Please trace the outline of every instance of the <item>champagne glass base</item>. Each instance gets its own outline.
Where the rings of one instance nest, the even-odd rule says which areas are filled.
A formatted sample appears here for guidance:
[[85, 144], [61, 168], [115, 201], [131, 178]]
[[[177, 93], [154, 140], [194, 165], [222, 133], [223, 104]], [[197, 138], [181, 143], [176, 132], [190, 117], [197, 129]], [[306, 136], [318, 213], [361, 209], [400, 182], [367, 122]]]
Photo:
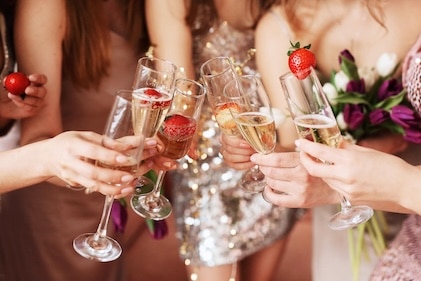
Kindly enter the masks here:
[[153, 189], [154, 185], [154, 182], [150, 179], [148, 177], [142, 176], [137, 178], [134, 194], [137, 196], [144, 194], [150, 193]]
[[141, 196], [133, 195], [130, 201], [132, 209], [136, 213], [140, 216], [144, 218], [156, 220], [161, 220], [165, 219], [171, 215], [172, 209], [171, 204], [167, 198], [161, 195], [158, 199], [151, 200], [152, 194], [146, 194]]
[[102, 262], [108, 262], [113, 261], [120, 257], [122, 249], [119, 243], [115, 240], [109, 237], [104, 237], [96, 239], [96, 234], [92, 233], [85, 233], [75, 238], [73, 242], [73, 247], [76, 252], [80, 255], [85, 258]]
[[266, 185], [265, 177], [263, 173], [261, 173], [259, 169], [250, 169], [245, 172], [240, 180], [240, 187], [246, 191], [250, 193], [258, 193], [263, 191]]
[[334, 230], [343, 230], [355, 227], [356, 226], [367, 221], [372, 217], [374, 213], [372, 208], [367, 206], [353, 206], [343, 210], [333, 215], [328, 224], [329, 227]]

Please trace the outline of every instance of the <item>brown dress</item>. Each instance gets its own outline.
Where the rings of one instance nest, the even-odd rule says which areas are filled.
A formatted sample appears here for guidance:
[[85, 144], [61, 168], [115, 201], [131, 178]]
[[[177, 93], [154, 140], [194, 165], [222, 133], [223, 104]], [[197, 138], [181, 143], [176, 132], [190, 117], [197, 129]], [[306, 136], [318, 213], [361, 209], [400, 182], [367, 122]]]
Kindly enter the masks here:
[[[72, 242], [75, 237], [85, 232], [95, 232], [99, 222], [104, 202], [104, 196], [100, 194], [85, 195], [83, 191], [78, 192], [44, 183], [33, 186], [3, 195], [0, 216], [0, 245], [1, 257], [4, 263], [5, 280], [10, 281], [38, 280], [49, 281], [95, 281], [118, 280], [122, 259], [108, 263], [101, 263], [85, 259], [78, 255], [72, 248]], [[79, 89], [69, 80], [63, 80], [61, 105], [63, 126], [64, 130], [89, 130], [102, 133], [108, 113], [111, 107], [115, 93], [120, 89], [130, 89], [133, 80], [136, 64], [140, 54], [136, 53], [126, 39], [110, 30], [111, 46], [111, 64], [109, 70], [109, 76], [103, 79], [98, 90], [87, 90]], [[117, 239], [123, 244], [122, 236], [115, 233], [110, 222], [109, 235]], [[124, 234], [130, 236], [130, 233]]]

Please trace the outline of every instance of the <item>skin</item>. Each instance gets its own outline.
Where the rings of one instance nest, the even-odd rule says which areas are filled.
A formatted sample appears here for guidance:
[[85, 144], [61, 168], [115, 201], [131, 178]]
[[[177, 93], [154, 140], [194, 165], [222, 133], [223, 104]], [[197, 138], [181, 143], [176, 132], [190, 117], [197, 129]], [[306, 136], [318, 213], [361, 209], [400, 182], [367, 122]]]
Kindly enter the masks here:
[[[68, 131], [60, 134], [56, 137], [26, 145], [15, 149], [1, 152], [1, 158], [0, 167], [2, 171], [0, 178], [1, 186], [0, 193], [6, 192], [47, 180], [53, 177], [57, 177], [72, 186], [82, 186], [89, 187], [93, 191], [114, 195], [118, 198], [123, 197], [132, 192], [134, 176], [126, 172], [96, 167], [94, 160], [102, 161], [117, 165], [126, 163], [129, 159], [124, 155], [124, 151], [138, 145], [140, 140], [137, 136], [132, 138], [130, 143], [124, 143], [110, 139], [103, 139], [102, 135], [91, 132]], [[156, 141], [151, 139], [146, 142], [145, 156], [156, 154]], [[139, 174], [143, 174], [152, 167], [152, 162], [146, 160], [139, 170]], [[120, 187], [111, 183], [126, 183]], [[31, 155], [31, 161], [28, 161], [28, 155]], [[87, 161], [83, 159], [90, 159], [93, 161]]]
[[46, 94], [46, 90], [44, 86], [47, 82], [47, 77], [43, 74], [32, 74], [27, 77], [31, 83], [25, 90], [25, 99], [23, 99], [19, 96], [11, 94], [4, 90], [1, 91], [0, 100], [0, 129], [4, 126], [12, 119], [21, 119], [33, 116], [38, 112], [44, 103], [44, 98]]
[[[402, 62], [411, 47], [418, 38], [421, 21], [413, 7], [421, 7], [421, 2], [411, 0], [400, 3], [393, 1], [386, 1], [383, 10], [385, 15], [384, 22], [387, 32], [371, 18], [361, 1], [320, 1], [311, 3], [303, 1], [296, 6], [298, 15], [304, 15], [299, 18], [305, 27], [305, 31], [294, 34], [289, 30], [290, 35], [282, 30], [278, 19], [271, 14], [264, 15], [256, 28], [256, 60], [263, 82], [272, 102], [272, 106], [279, 108], [288, 116], [287, 106], [279, 82], [279, 76], [289, 71], [287, 52], [290, 40], [294, 42], [300, 41], [303, 46], [311, 43], [311, 50], [315, 53], [317, 68], [323, 76], [328, 77], [332, 70], [338, 70], [338, 54], [345, 49], [349, 49], [360, 67], [370, 67], [375, 65], [380, 54], [387, 52], [394, 52]], [[225, 143], [226, 138], [221, 138], [224, 158], [231, 163], [232, 167], [242, 169], [256, 164], [283, 163], [277, 168], [291, 167], [280, 152], [287, 151], [294, 151], [297, 135], [291, 118], [286, 118], [279, 128], [279, 145], [274, 154], [252, 157], [254, 163], [248, 163], [247, 157], [255, 152], [245, 149], [246, 144], [238, 139], [229, 144]], [[407, 148], [407, 143], [398, 135], [384, 134], [360, 140], [358, 144], [392, 154], [400, 152]], [[305, 206], [326, 204], [325, 200], [318, 201], [318, 197], [309, 192], [298, 192], [295, 196], [308, 194], [308, 198], [302, 198], [295, 203], [306, 202]], [[293, 204], [292, 202], [285, 202], [285, 195], [274, 193], [267, 189], [264, 194], [272, 203]], [[285, 19], [285, 13], [282, 6], [275, 6], [272, 11]], [[335, 198], [332, 190], [324, 189], [325, 196], [329, 198]], [[401, 21], [402, 17], [409, 20]], [[400, 30], [405, 30], [404, 35]], [[237, 154], [242, 153], [242, 158]], [[297, 203], [296, 207], [302, 207]]]
[[[154, 45], [154, 55], [160, 58], [166, 59], [171, 61], [178, 66], [182, 66], [187, 77], [194, 78], [194, 72], [192, 56], [192, 35], [190, 31], [190, 27], [185, 23], [184, 19], [187, 12], [183, 1], [163, 0], [148, 0], [146, 3], [146, 12], [148, 28], [151, 41]], [[258, 253], [248, 257], [240, 263], [236, 280], [260, 280], [258, 281], [270, 280], [278, 266], [280, 258], [282, 255], [286, 239], [283, 239]], [[217, 8], [219, 17], [240, 30], [250, 28], [253, 22], [253, 18], [247, 9], [246, 1], [230, 0], [216, 0], [215, 4]], [[213, 280], [228, 280], [231, 274], [232, 269], [232, 265], [227, 265], [212, 267], [202, 267], [198, 268], [187, 267], [189, 275], [194, 272], [198, 274], [198, 278], [202, 281]], [[192, 155], [191, 150], [189, 155]]]
[[[333, 189], [343, 194], [353, 202], [369, 203], [373, 208], [394, 212], [421, 214], [421, 209], [419, 205], [418, 186], [418, 180], [421, 175], [421, 166], [414, 166], [409, 164], [400, 158], [390, 154], [348, 143], [341, 149], [336, 149], [306, 140], [297, 140], [297, 145], [301, 151], [300, 155], [302, 164], [308, 171], [310, 175], [322, 178]], [[314, 159], [324, 159], [334, 164], [332, 165], [326, 165]]]

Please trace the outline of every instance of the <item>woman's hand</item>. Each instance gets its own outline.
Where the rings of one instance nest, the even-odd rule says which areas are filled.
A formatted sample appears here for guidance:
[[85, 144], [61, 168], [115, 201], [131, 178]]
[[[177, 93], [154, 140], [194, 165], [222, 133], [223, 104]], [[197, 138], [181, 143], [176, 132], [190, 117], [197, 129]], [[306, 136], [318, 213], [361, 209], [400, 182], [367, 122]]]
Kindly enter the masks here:
[[318, 205], [335, 203], [339, 202], [338, 196], [322, 179], [311, 176], [300, 162], [300, 157], [298, 152], [277, 152], [266, 155], [255, 154], [250, 158], [255, 164], [259, 165], [259, 169], [265, 174], [265, 178], [267, 185], [263, 193], [264, 198], [274, 204], [282, 207], [295, 208], [310, 208]]
[[[410, 203], [412, 198], [415, 200], [419, 188], [417, 183], [421, 173], [420, 169], [409, 164], [400, 158], [390, 154], [352, 144], [346, 143], [339, 149], [330, 147], [305, 140], [298, 140], [297, 145], [301, 151], [301, 161], [304, 166], [312, 176], [321, 178], [334, 189], [341, 193], [352, 202], [357, 202], [370, 205], [374, 208], [399, 212], [407, 212], [405, 209], [413, 208]], [[330, 165], [325, 164], [316, 159], [322, 159], [332, 164]]]
[[[137, 143], [123, 143], [92, 132], [86, 132], [68, 131], [48, 140], [42, 141], [45, 148], [38, 151], [46, 161], [46, 173], [50, 176], [57, 176], [71, 186], [81, 186], [85, 187], [91, 191], [96, 191], [106, 194], [111, 194], [116, 196], [116, 198], [124, 197], [133, 192], [135, 183], [135, 176], [127, 172], [100, 167], [95, 165], [95, 161], [99, 161], [107, 163], [111, 165], [123, 165], [129, 161], [128, 157], [124, 155], [124, 151], [128, 150], [135, 145], [139, 145], [140, 138], [134, 136], [133, 139]], [[148, 160], [157, 153], [157, 142], [153, 139], [146, 139], [143, 155], [144, 162], [140, 165], [138, 174], [143, 174], [150, 170], [154, 163]], [[115, 184], [121, 184], [120, 187]]]
[[225, 134], [221, 134], [220, 140], [221, 144], [221, 148], [220, 153], [223, 155], [225, 163], [232, 168], [239, 170], [245, 170], [250, 168], [256, 165], [250, 161], [250, 156], [256, 152], [245, 140], [240, 137], [228, 136]]
[[47, 77], [42, 74], [32, 74], [27, 77], [30, 81], [30, 85], [25, 89], [25, 94], [24, 98], [18, 95], [14, 95], [8, 92], [7, 95], [1, 95], [0, 101], [1, 113], [1, 117], [11, 119], [20, 119], [30, 117], [36, 114], [41, 107], [43, 106], [44, 102], [44, 98], [46, 94], [46, 90], [44, 86], [47, 82]]

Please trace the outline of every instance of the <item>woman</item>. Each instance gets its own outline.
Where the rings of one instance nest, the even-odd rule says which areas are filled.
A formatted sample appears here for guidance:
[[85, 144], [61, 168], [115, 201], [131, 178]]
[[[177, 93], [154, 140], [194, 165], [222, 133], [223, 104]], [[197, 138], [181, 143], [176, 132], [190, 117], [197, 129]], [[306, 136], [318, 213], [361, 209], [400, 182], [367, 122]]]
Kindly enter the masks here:
[[[23, 120], [20, 141], [22, 145], [53, 137], [62, 132], [72, 130], [91, 131], [101, 134], [117, 90], [131, 88], [137, 60], [143, 55], [148, 41], [143, 30], [143, 2], [135, 0], [119, 1], [47, 0], [18, 0], [16, 4], [15, 25], [15, 48], [21, 71], [28, 73], [45, 73], [49, 79], [45, 104], [35, 116]], [[137, 279], [139, 274], [150, 280], [165, 280], [182, 278], [183, 267], [178, 267], [176, 255], [161, 256], [158, 249], [164, 249], [169, 253], [175, 252], [176, 242], [172, 235], [159, 243], [151, 241], [145, 221], [129, 210], [129, 216], [124, 235], [110, 228], [109, 235], [118, 239], [124, 250], [123, 256], [115, 262], [104, 264], [82, 258], [72, 248], [72, 240], [82, 233], [96, 231], [104, 202], [104, 197], [97, 193], [86, 195], [82, 192], [69, 192], [50, 183], [43, 183], [8, 193], [2, 198], [1, 229], [9, 229], [1, 233], [1, 256], [6, 256], [4, 269], [7, 280], [29, 280], [35, 278], [42, 280], [116, 280], [120, 278]], [[147, 263], [156, 256], [157, 267], [162, 263], [174, 265], [175, 274], [158, 270]], [[140, 263], [146, 265], [139, 268]]]
[[[266, 88], [274, 105], [283, 111], [288, 116], [287, 105], [280, 88], [279, 76], [288, 71], [287, 53], [291, 42], [299, 42], [303, 45], [311, 44], [311, 49], [316, 55], [317, 68], [321, 79], [327, 79], [333, 70], [338, 70], [337, 57], [342, 50], [349, 49], [361, 67], [373, 67], [382, 53], [395, 53], [401, 61], [419, 34], [421, 22], [414, 9], [420, 7], [421, 3], [416, 1], [395, 2], [397, 1], [311, 1], [292, 0], [278, 2], [260, 21], [256, 30], [256, 61]], [[328, 220], [333, 213], [337, 211], [336, 206], [313, 208], [313, 280], [345, 280], [352, 277], [348, 258], [347, 235], [343, 232], [332, 232], [326, 226]], [[311, 185], [303, 185], [301, 189], [294, 189], [292, 185], [287, 186], [287, 180], [281, 183], [290, 191], [289, 196], [279, 193], [282, 187], [275, 192], [265, 189], [265, 197], [272, 202], [276, 202], [285, 207], [312, 206], [329, 203], [338, 202], [337, 195], [328, 190], [310, 189]], [[419, 145], [407, 144], [400, 135], [389, 135], [360, 140], [359, 144], [401, 156], [415, 165], [421, 162]], [[293, 164], [300, 161], [292, 154], [277, 154], [260, 157], [258, 162], [250, 163], [248, 157], [228, 156], [229, 147], [224, 147], [224, 158], [243, 166], [258, 164], [266, 165], [277, 164], [285, 168], [285, 172], [304, 168]], [[297, 137], [292, 120], [288, 117], [283, 124], [279, 133], [282, 146], [287, 150], [294, 151], [294, 141]], [[363, 281], [368, 277], [375, 263], [371, 263], [360, 277]], [[404, 34], [399, 30], [406, 29]], [[293, 158], [295, 162], [287, 162]]]
[[[181, 244], [179, 252], [187, 267], [191, 280], [271, 280], [280, 262], [289, 231], [297, 218], [295, 210], [275, 207], [262, 200], [261, 194], [248, 194], [237, 185], [243, 171], [228, 168], [219, 153], [220, 146], [218, 137], [220, 132], [212, 115], [211, 107], [205, 101], [200, 122], [201, 129], [196, 147], [197, 159], [186, 158], [182, 160], [177, 171], [171, 174], [173, 203], [177, 220], [177, 229]], [[252, 54], [254, 50], [254, 27], [262, 11], [269, 5], [271, 1], [217, 1], [151, 0], [146, 2], [147, 24], [155, 56], [172, 61], [183, 71], [182, 75], [198, 79], [200, 65], [209, 59], [218, 56], [230, 56], [244, 73], [256, 73], [256, 68]]]
[[[421, 214], [418, 182], [421, 176], [421, 165], [414, 166], [404, 161], [400, 158], [373, 150], [352, 145], [348, 145], [340, 150], [301, 140], [298, 144], [301, 151], [302, 162], [312, 176], [321, 177], [333, 188], [345, 194], [352, 200], [366, 202], [379, 209], [398, 212], [415, 213], [406, 219], [398, 235], [390, 245], [385, 254], [381, 257], [372, 274], [370, 280], [417, 280], [421, 273], [421, 266], [419, 258], [421, 251], [421, 240], [419, 239], [421, 231]], [[408, 90], [408, 96], [416, 110], [421, 114], [421, 107], [419, 101], [421, 97], [421, 34], [405, 59], [403, 77]], [[315, 162], [315, 158], [330, 160], [334, 165], [328, 168]], [[353, 163], [361, 163], [361, 165], [353, 165]]]

